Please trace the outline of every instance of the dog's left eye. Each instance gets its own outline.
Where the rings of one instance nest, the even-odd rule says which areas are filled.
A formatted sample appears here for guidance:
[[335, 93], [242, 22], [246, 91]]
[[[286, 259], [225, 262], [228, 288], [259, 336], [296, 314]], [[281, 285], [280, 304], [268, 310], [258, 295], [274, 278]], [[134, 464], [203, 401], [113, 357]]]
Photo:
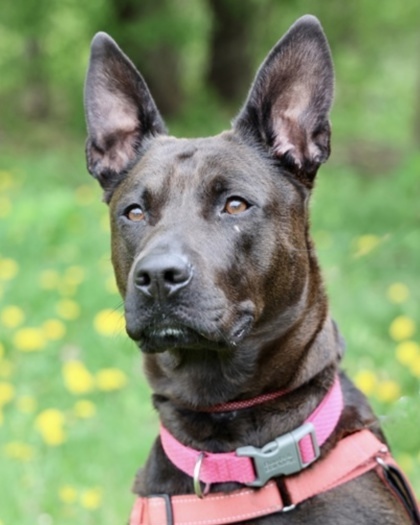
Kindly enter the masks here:
[[239, 214], [245, 212], [249, 207], [250, 206], [248, 202], [243, 199], [239, 197], [232, 197], [228, 199], [227, 200], [225, 204], [224, 211], [224, 212], [233, 215]]
[[136, 205], [134, 205], [130, 207], [125, 211], [125, 215], [130, 221], [135, 222], [139, 222], [145, 219], [145, 214], [140, 206]]

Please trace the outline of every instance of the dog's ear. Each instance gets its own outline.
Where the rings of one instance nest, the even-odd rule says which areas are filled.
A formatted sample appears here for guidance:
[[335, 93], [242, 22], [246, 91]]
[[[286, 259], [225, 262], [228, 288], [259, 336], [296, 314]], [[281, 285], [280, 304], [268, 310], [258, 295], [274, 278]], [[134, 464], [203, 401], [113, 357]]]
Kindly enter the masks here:
[[272, 50], [260, 68], [249, 93], [247, 101], [234, 123], [234, 127], [241, 133], [258, 140], [289, 171], [299, 178], [306, 186], [311, 187], [319, 165], [328, 159], [330, 151], [330, 127], [328, 115], [332, 103], [334, 82], [333, 67], [328, 43], [319, 22], [315, 17], [307, 15], [298, 20]]
[[104, 33], [97, 33], [91, 43], [91, 53], [85, 88], [85, 110], [88, 132], [86, 150], [88, 170], [98, 180], [106, 192], [110, 192], [123, 177], [126, 172], [135, 162], [143, 140], [149, 136], [167, 132], [165, 126], [143, 78], [129, 59], [120, 49], [112, 38]]

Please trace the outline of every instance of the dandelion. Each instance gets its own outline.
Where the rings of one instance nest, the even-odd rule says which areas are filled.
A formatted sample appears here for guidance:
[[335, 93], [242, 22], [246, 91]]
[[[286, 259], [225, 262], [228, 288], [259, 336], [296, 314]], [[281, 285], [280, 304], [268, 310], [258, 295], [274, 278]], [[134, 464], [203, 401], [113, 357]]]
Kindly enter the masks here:
[[35, 419], [35, 427], [41, 435], [42, 438], [47, 445], [54, 446], [60, 445], [66, 440], [64, 429], [65, 418], [63, 413], [57, 409], [50, 408], [41, 412]]
[[80, 185], [77, 189], [76, 187], [75, 193], [76, 201], [81, 205], [88, 205], [92, 203], [96, 198], [96, 195], [94, 189], [91, 185], [83, 184], [85, 185]]
[[94, 326], [97, 332], [102, 335], [107, 336], [113, 336], [117, 334], [122, 332], [125, 328], [125, 321], [123, 315], [114, 310], [108, 309], [104, 309], [97, 313], [94, 319]]
[[42, 289], [51, 290], [56, 289], [59, 285], [61, 281], [60, 276], [57, 271], [50, 269], [43, 271], [40, 275], [39, 282]]
[[65, 386], [72, 394], [84, 394], [93, 390], [94, 386], [94, 380], [92, 375], [83, 363], [77, 360], [72, 360], [64, 363], [62, 369], [62, 373]]
[[410, 293], [409, 294], [409, 289], [406, 285], [402, 283], [397, 282], [392, 284], [388, 287], [387, 294], [388, 299], [393, 303], [397, 304], [401, 304], [407, 301], [409, 297]]
[[96, 414], [96, 407], [94, 403], [88, 400], [80, 400], [75, 403], [73, 410], [76, 417], [83, 419], [88, 419], [94, 417]]
[[80, 306], [74, 301], [70, 299], [61, 299], [57, 304], [57, 312], [59, 316], [66, 320], [73, 320], [79, 317], [80, 313]]
[[366, 255], [372, 251], [380, 244], [381, 240], [378, 236], [370, 234], [366, 234], [359, 237], [355, 240], [355, 248], [354, 257], [360, 257]]
[[80, 502], [83, 507], [89, 510], [93, 510], [97, 509], [101, 505], [102, 499], [102, 489], [97, 487], [89, 489], [83, 491], [80, 497]]
[[8, 171], [2, 170], [0, 170], [0, 191], [4, 191], [9, 189], [12, 188], [15, 182], [13, 175]]
[[14, 441], [6, 444], [3, 448], [5, 456], [9, 457], [9, 458], [24, 462], [30, 461], [34, 459], [35, 455], [35, 449], [31, 446], [25, 443], [18, 441]]
[[68, 268], [67, 269], [64, 274], [64, 279], [67, 283], [72, 285], [76, 285], [76, 286], [82, 283], [85, 278], [85, 271], [83, 267], [79, 266], [72, 266]]
[[0, 408], [7, 404], [8, 403], [14, 398], [15, 394], [15, 390], [14, 386], [10, 383], [6, 382], [0, 382]]
[[7, 378], [8, 378], [12, 375], [13, 369], [13, 364], [10, 360], [4, 359], [2, 359], [0, 369], [0, 377]]
[[406, 339], [410, 339], [412, 337], [416, 330], [415, 324], [413, 320], [407, 316], [401, 315], [394, 319], [390, 326], [389, 331], [390, 335], [394, 341], [402, 341]]
[[114, 294], [118, 293], [118, 290], [115, 279], [113, 275], [112, 275], [106, 280], [105, 284], [106, 290], [110, 293]]
[[396, 352], [396, 357], [398, 361], [402, 364], [408, 366], [415, 362], [414, 361], [420, 357], [420, 345], [413, 341], [407, 340], [409, 341], [404, 341], [397, 345]]
[[399, 385], [396, 381], [392, 380], [384, 380], [379, 383], [376, 388], [375, 394], [378, 400], [386, 403], [390, 403], [396, 401], [401, 395], [401, 390]]
[[37, 407], [37, 403], [34, 397], [33, 397], [29, 395], [21, 395], [16, 401], [16, 405], [19, 411], [23, 413], [29, 414], [34, 412], [35, 411]]
[[63, 503], [68, 504], [74, 503], [77, 499], [77, 491], [73, 486], [69, 485], [64, 485], [59, 488], [58, 493], [59, 498]]
[[26, 352], [30, 352], [42, 350], [46, 345], [47, 342], [44, 333], [42, 329], [33, 327], [20, 328], [14, 335], [13, 340], [14, 347], [21, 351]]
[[104, 232], [109, 233], [110, 229], [110, 223], [108, 213], [104, 213], [100, 220], [100, 224], [101, 228]]
[[124, 372], [118, 369], [114, 368], [107, 368], [101, 370], [96, 373], [95, 378], [96, 385], [99, 390], [106, 391], [113, 391], [121, 389], [127, 384], [127, 378]]
[[10, 198], [6, 196], [0, 196], [0, 218], [4, 218], [11, 214], [12, 206]]
[[405, 473], [409, 474], [413, 472], [414, 466], [414, 461], [411, 455], [407, 453], [400, 452], [397, 457], [398, 464]]
[[18, 263], [14, 260], [10, 258], [0, 258], [0, 280], [8, 281], [13, 279], [17, 274], [19, 270]]
[[66, 328], [64, 324], [60, 320], [56, 319], [50, 319], [45, 321], [42, 326], [42, 330], [46, 339], [55, 341], [63, 338], [66, 332]]
[[23, 311], [19, 306], [10, 305], [2, 309], [0, 313], [0, 321], [4, 327], [9, 328], [15, 328], [20, 325], [21, 325], [24, 320], [25, 316]]
[[409, 365], [409, 368], [412, 375], [417, 378], [420, 378], [420, 357], [418, 354]]
[[376, 376], [372, 371], [368, 370], [361, 370], [355, 375], [354, 381], [357, 387], [367, 396], [371, 395], [374, 391], [377, 384], [377, 380]]

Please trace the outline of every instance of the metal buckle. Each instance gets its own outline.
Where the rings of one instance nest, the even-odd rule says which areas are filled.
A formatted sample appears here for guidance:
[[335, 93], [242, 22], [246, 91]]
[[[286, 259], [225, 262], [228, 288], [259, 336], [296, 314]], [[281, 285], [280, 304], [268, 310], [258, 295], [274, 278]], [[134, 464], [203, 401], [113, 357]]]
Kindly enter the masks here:
[[173, 511], [172, 508], [171, 497], [167, 494], [161, 493], [163, 494], [157, 494], [149, 495], [148, 498], [161, 498], [163, 499], [165, 503], [166, 517], [166, 525], [174, 525]]
[[[294, 430], [277, 438], [273, 441], [260, 448], [252, 446], [247, 446], [236, 449], [237, 456], [246, 456], [253, 459], [256, 478], [253, 482], [245, 483], [251, 487], [262, 487], [271, 478], [281, 475], [288, 475], [299, 472], [307, 467], [319, 457], [320, 453], [319, 447], [316, 436], [315, 429], [312, 423], [306, 423]], [[314, 452], [314, 458], [310, 461], [305, 463], [302, 459], [299, 446], [299, 442], [307, 435], [311, 438], [312, 445]]]

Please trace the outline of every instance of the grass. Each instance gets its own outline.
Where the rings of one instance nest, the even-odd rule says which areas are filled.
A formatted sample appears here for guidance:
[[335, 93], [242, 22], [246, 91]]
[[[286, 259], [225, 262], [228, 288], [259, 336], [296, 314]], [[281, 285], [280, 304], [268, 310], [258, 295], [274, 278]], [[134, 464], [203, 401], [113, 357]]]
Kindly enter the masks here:
[[[109, 255], [109, 235], [105, 205], [100, 202], [100, 189], [86, 174], [81, 149], [68, 148], [55, 153], [14, 155], [5, 151], [0, 152], [0, 445], [1, 470], [0, 489], [2, 496], [0, 524], [108, 524], [123, 523], [132, 505], [130, 486], [137, 468], [143, 463], [158, 428], [149, 400], [149, 391], [141, 371], [141, 357], [121, 330], [122, 303], [115, 289]], [[366, 393], [380, 415], [394, 451], [420, 496], [420, 435], [418, 431], [420, 356], [418, 325], [420, 244], [419, 213], [420, 188], [418, 181], [420, 158], [412, 155], [393, 175], [371, 178], [354, 173], [334, 162], [320, 172], [313, 204], [313, 231], [331, 300], [331, 309], [348, 344], [343, 366]]]

